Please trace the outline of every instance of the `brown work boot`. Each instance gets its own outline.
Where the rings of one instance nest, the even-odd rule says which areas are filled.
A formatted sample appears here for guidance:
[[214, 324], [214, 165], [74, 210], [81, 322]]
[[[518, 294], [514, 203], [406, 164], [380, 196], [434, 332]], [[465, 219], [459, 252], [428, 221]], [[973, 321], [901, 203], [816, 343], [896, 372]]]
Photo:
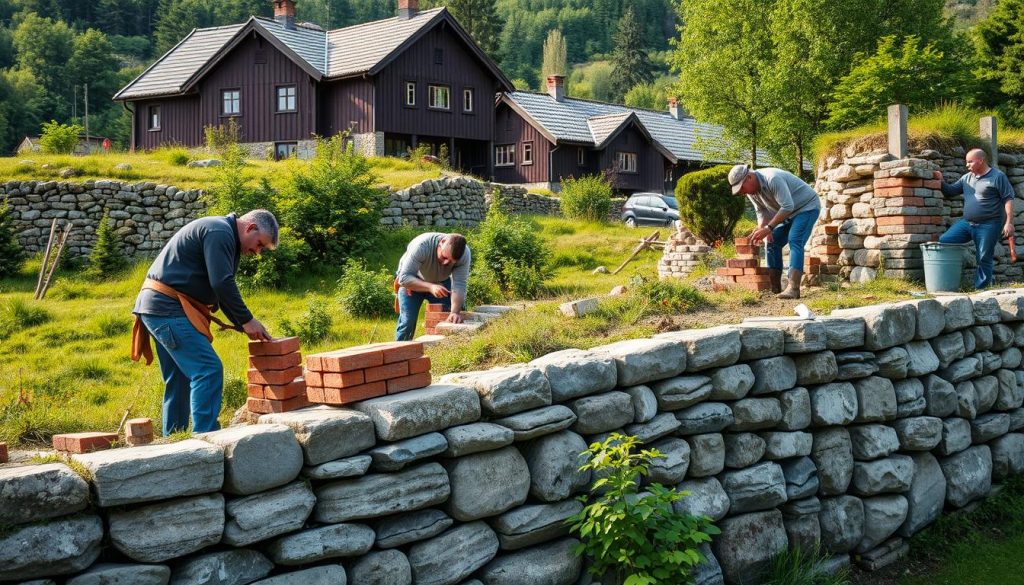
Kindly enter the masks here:
[[787, 287], [785, 291], [778, 295], [778, 298], [783, 299], [800, 299], [800, 288], [803, 275], [803, 272], [798, 270], [791, 270]]
[[771, 293], [777, 294], [781, 292], [782, 289], [781, 282], [782, 269], [770, 269], [769, 267], [768, 272]]

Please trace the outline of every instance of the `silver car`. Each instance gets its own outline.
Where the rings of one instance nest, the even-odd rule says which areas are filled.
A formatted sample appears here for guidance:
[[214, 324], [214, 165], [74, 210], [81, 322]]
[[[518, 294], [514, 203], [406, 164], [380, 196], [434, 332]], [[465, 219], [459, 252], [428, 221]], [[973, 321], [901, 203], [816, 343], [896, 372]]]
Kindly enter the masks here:
[[630, 228], [645, 225], [670, 226], [679, 220], [678, 204], [674, 197], [652, 192], [639, 192], [630, 196], [623, 206], [621, 218], [625, 225]]

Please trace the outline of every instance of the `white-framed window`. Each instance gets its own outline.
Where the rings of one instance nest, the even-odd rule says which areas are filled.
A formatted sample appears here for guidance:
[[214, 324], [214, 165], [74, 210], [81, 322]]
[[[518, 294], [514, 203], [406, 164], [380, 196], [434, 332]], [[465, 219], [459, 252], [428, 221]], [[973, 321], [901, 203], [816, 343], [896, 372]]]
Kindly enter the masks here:
[[161, 107], [158, 105], [153, 105], [148, 107], [148, 129], [156, 131], [161, 129]]
[[621, 152], [617, 152], [617, 168], [619, 172], [628, 173], [637, 173], [637, 157], [636, 153], [628, 152]]
[[275, 144], [275, 159], [280, 160], [290, 158], [295, 155], [297, 147], [297, 142], [281, 142]]
[[503, 167], [510, 166], [514, 166], [515, 162], [515, 144], [509, 144], [507, 145], [497, 145], [495, 148], [495, 166]]
[[450, 110], [450, 89], [448, 86], [438, 85], [430, 85], [428, 88], [428, 107], [435, 109]]
[[297, 109], [296, 96], [297, 98], [297, 89], [295, 85], [278, 86], [276, 90], [277, 96], [277, 112], [295, 112]]
[[416, 82], [405, 82], [405, 106], [416, 106]]
[[577, 162], [578, 166], [585, 166], [586, 162], [586, 152], [583, 147], [579, 147], [577, 155]]
[[522, 154], [521, 165], [533, 165], [533, 141], [529, 141], [522, 144]]
[[222, 115], [240, 115], [240, 89], [231, 89], [229, 90], [222, 90]]
[[672, 167], [667, 167], [666, 170], [665, 175], [665, 179], [664, 179], [666, 183], [670, 183], [673, 179], [673, 171]]
[[474, 92], [473, 88], [464, 88], [463, 93], [463, 111], [467, 113], [473, 112], [474, 106]]

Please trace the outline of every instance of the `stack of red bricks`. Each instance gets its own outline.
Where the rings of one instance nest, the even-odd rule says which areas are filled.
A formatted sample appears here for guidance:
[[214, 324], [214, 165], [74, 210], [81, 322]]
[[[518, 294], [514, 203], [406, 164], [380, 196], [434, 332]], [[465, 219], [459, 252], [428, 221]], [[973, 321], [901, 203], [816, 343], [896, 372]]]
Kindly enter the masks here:
[[[921, 175], [930, 175], [931, 171], [910, 166], [887, 169], [883, 162], [883, 169], [875, 173], [873, 184], [875, 198], [882, 201], [873, 203], [878, 235], [926, 234], [930, 235], [939, 234], [943, 231], [946, 222], [943, 213], [941, 196], [938, 191], [940, 187], [940, 180], [925, 178]], [[883, 176], [896, 173], [901, 173], [901, 176]]]
[[286, 412], [310, 406], [306, 394], [306, 386], [301, 365], [300, 342], [298, 337], [288, 337], [266, 342], [253, 341], [249, 343], [249, 350], [248, 393], [247, 408], [250, 412], [262, 414]]
[[423, 344], [418, 342], [390, 342], [364, 345], [307, 356], [306, 365], [306, 379], [308, 399], [314, 403], [341, 405], [427, 386], [431, 383], [430, 358], [423, 355]]
[[147, 418], [137, 418], [126, 421], [125, 430], [125, 441], [130, 446], [139, 446], [151, 443], [154, 439], [154, 431], [152, 419]]
[[425, 332], [429, 335], [435, 335], [439, 334], [437, 327], [438, 323], [445, 322], [448, 318], [450, 313], [444, 310], [443, 304], [428, 304], [425, 313]]
[[770, 290], [770, 283], [767, 268], [760, 266], [756, 247], [752, 245], [749, 238], [735, 238], [736, 257], [728, 260], [726, 266], [717, 270], [716, 275], [716, 288], [721, 288], [737, 286], [757, 291]]
[[117, 433], [89, 432], [82, 432], [80, 433], [73, 433], [53, 435], [52, 440], [53, 448], [57, 451], [76, 454], [80, 454], [95, 451], [110, 449], [113, 443], [117, 441], [118, 437]]

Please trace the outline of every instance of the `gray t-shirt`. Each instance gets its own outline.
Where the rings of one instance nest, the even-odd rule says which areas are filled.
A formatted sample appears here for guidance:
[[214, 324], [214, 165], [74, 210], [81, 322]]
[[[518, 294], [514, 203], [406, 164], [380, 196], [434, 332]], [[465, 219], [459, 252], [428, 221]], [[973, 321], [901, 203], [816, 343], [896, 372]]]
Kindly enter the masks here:
[[406, 251], [399, 261], [397, 276], [400, 285], [404, 285], [416, 278], [432, 283], [439, 283], [451, 277], [452, 283], [451, 289], [466, 296], [471, 259], [471, 249], [467, 246], [462, 257], [452, 264], [447, 266], [441, 265], [437, 257], [437, 244], [448, 234], [433, 232], [428, 232], [418, 236], [409, 243]]
[[1001, 171], [995, 168], [992, 168], [979, 178], [969, 171], [955, 182], [950, 184], [941, 183], [941, 188], [944, 195], [964, 195], [964, 207], [963, 218], [968, 221], [976, 222], [989, 221], [995, 219], [1005, 219], [1004, 201], [1014, 199], [1014, 190], [1006, 175]]
[[792, 216], [807, 211], [820, 211], [821, 205], [819, 196], [813, 189], [797, 176], [784, 170], [775, 168], [764, 168], [753, 171], [758, 180], [759, 190], [747, 196], [753, 205], [760, 224], [768, 221], [777, 214], [780, 210], [784, 210]]

